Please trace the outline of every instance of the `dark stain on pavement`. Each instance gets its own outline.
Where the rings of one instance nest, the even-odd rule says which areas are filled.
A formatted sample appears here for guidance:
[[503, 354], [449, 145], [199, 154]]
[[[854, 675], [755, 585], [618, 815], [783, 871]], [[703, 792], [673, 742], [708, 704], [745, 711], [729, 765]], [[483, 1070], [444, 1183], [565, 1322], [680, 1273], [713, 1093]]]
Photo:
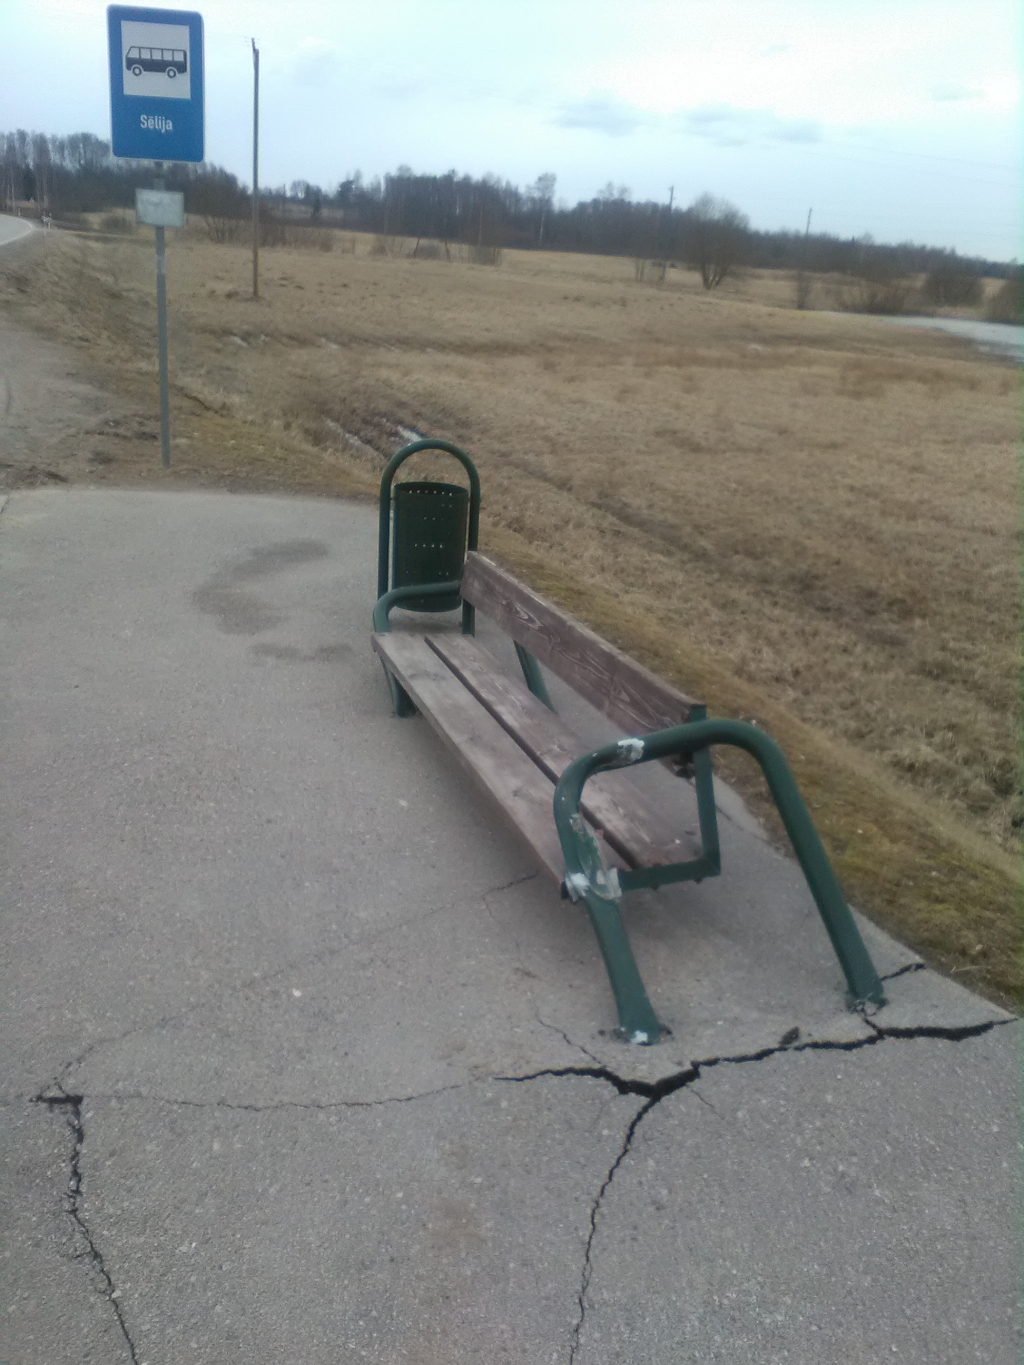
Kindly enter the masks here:
[[252, 651], [255, 655], [284, 662], [306, 663], [313, 662], [335, 662], [352, 657], [354, 653], [352, 646], [342, 643], [327, 644], [307, 652], [292, 646], [261, 643], [252, 646]]
[[295, 540], [256, 548], [242, 561], [222, 569], [192, 594], [192, 602], [202, 612], [216, 617], [218, 628], [226, 634], [253, 635], [273, 628], [281, 624], [285, 618], [283, 613], [245, 586], [251, 582], [327, 556], [330, 551], [323, 542], [311, 540]]
[[329, 553], [328, 547], [321, 541], [309, 540], [296, 540], [259, 547], [253, 550], [245, 561], [228, 571], [235, 582], [272, 574], [287, 568], [325, 558]]

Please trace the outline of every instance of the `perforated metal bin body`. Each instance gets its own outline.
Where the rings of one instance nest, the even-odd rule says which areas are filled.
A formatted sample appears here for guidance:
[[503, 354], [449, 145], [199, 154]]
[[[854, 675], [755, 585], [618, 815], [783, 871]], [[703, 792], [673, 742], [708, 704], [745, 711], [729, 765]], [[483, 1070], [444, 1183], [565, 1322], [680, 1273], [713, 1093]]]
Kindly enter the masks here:
[[[470, 510], [470, 492], [459, 485], [424, 481], [411, 481], [392, 485], [392, 551], [391, 584], [393, 588], [422, 584], [451, 582], [460, 579], [465, 558]], [[430, 597], [405, 599], [401, 605], [405, 610], [438, 612], [456, 609], [461, 601], [457, 593], [448, 598]]]

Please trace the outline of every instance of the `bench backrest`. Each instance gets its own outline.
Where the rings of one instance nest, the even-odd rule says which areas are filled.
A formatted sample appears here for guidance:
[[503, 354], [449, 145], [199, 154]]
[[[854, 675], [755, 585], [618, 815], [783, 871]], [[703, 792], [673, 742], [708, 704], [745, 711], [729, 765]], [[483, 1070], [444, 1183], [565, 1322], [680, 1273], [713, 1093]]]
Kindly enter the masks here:
[[529, 589], [483, 555], [472, 551], [467, 557], [460, 589], [463, 598], [492, 619], [515, 641], [627, 733], [646, 733], [684, 723], [697, 703], [618, 650], [542, 596]]

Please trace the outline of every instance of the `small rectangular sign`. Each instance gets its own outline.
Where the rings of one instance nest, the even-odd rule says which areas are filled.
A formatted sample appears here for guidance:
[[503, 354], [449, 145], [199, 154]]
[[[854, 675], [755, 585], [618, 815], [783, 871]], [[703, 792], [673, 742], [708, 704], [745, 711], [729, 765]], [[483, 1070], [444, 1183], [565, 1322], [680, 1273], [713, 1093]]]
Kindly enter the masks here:
[[203, 20], [197, 12], [110, 5], [107, 10], [110, 77], [112, 149], [113, 156], [143, 160], [201, 162], [204, 158], [204, 97]]
[[184, 196], [182, 192], [148, 189], [136, 189], [136, 215], [138, 224], [159, 227], [168, 227], [181, 228], [185, 226]]

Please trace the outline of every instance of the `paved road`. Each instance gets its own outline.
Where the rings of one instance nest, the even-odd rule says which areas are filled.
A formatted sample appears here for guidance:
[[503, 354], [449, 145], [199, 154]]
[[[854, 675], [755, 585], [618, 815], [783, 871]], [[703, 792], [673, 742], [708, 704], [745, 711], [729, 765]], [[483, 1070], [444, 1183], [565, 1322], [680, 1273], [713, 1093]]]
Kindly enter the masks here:
[[[281, 1362], [497, 1362], [902, 1362], [1009, 1365], [1018, 1360], [1018, 1023], [920, 966], [911, 952], [869, 930], [891, 1002], [870, 1021], [844, 1011], [841, 976], [796, 868], [738, 822], [723, 820], [724, 876], [641, 899], [628, 919], [639, 962], [673, 1037], [654, 1050], [614, 1043], [612, 1001], [590, 929], [467, 788], [421, 719], [394, 720], [367, 637], [374, 578], [374, 510], [338, 502], [210, 494], [51, 489], [11, 494], [0, 517], [3, 893], [0, 1092], [4, 1296], [0, 1356], [8, 1365]], [[688, 820], [686, 787], [665, 791]], [[577, 708], [576, 722], [596, 737], [603, 727]]]
[[35, 230], [36, 226], [32, 221], [9, 215], [0, 215], [0, 247], [17, 240]]

